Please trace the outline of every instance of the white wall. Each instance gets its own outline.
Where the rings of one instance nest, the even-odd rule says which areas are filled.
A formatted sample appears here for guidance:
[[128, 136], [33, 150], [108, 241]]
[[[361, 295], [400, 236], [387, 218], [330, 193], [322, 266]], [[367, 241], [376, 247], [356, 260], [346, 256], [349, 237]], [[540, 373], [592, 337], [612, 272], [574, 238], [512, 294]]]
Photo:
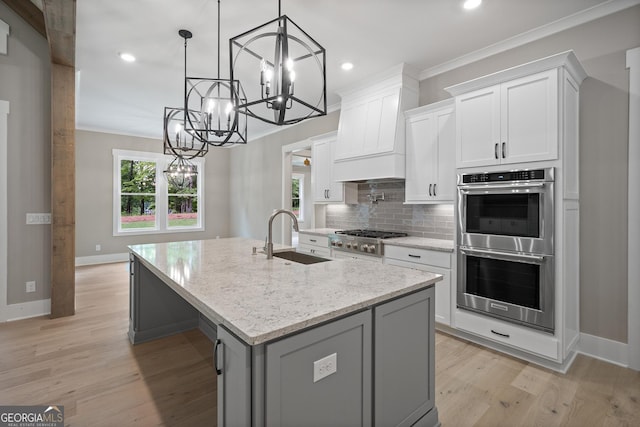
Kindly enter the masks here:
[[[11, 111], [8, 117], [7, 167], [0, 172], [7, 175], [7, 220], [8, 234], [7, 273], [7, 304], [16, 304], [49, 299], [50, 294], [50, 274], [51, 250], [50, 227], [46, 225], [26, 225], [26, 213], [50, 213], [50, 157], [51, 147], [50, 105], [51, 79], [49, 54], [47, 41], [29, 25], [0, 1], [0, 18], [10, 26], [7, 55], [0, 55], [0, 99], [11, 102]], [[26, 293], [25, 281], [36, 281], [36, 293]]]
[[[133, 244], [214, 238], [218, 236], [229, 237], [229, 173], [229, 148], [211, 148], [206, 156], [205, 175], [205, 232], [174, 233], [130, 236], [113, 236], [113, 162], [112, 149], [121, 149], [151, 152], [162, 152], [162, 140], [77, 130], [76, 135], [76, 258], [103, 256], [128, 252], [127, 246]], [[100, 253], [95, 250], [97, 244], [101, 245]], [[162, 121], [161, 115], [158, 120], [161, 127]]]
[[[281, 131], [250, 142], [244, 146], [236, 146], [231, 149], [231, 194], [230, 198], [231, 208], [231, 218], [230, 231], [231, 235], [247, 237], [264, 240], [267, 233], [267, 222], [272, 210], [282, 207], [282, 146], [300, 141], [310, 137], [337, 129], [338, 111], [322, 117], [302, 122], [297, 125], [286, 127]], [[281, 221], [274, 221], [274, 241], [281, 242]]]

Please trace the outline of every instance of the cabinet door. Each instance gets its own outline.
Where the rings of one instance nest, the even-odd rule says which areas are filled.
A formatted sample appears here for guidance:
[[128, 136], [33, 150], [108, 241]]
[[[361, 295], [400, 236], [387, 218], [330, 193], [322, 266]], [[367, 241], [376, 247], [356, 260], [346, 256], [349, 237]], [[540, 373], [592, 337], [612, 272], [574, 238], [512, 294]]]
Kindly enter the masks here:
[[376, 425], [385, 426], [410, 426], [435, 407], [435, 375], [434, 304], [434, 287], [421, 291], [378, 306], [374, 310], [375, 333], [374, 348], [374, 417]]
[[437, 159], [434, 165], [435, 177], [433, 178], [432, 199], [439, 201], [446, 201], [453, 202], [455, 198], [456, 179], [455, 176], [455, 115], [453, 109], [446, 109], [434, 113], [434, 120], [435, 128], [434, 137], [437, 154], [435, 158]]
[[371, 415], [371, 350], [372, 340], [371, 311], [365, 311], [300, 333], [273, 343], [266, 346], [266, 426], [372, 426]]
[[217, 385], [217, 396], [218, 426], [251, 426], [251, 352], [249, 347], [219, 324], [217, 332], [217, 339], [214, 355], [216, 367], [222, 371], [218, 376]]
[[418, 116], [410, 117], [406, 120], [406, 164], [405, 200], [407, 203], [428, 201], [432, 196], [428, 191], [433, 188], [435, 180], [434, 169], [438, 158], [437, 141], [435, 137], [435, 122], [433, 114], [423, 114]]
[[442, 280], [435, 283], [435, 321], [447, 326], [451, 326], [451, 311], [452, 307], [451, 298], [451, 270], [430, 265], [404, 261], [385, 257], [384, 262], [386, 264], [399, 266], [407, 268], [413, 268], [419, 270], [432, 272], [443, 276]]
[[344, 191], [345, 183], [334, 181], [333, 166], [333, 160], [335, 157], [335, 152], [337, 144], [335, 139], [334, 139], [328, 143], [329, 147], [329, 157], [327, 167], [328, 172], [329, 170], [328, 177], [329, 179], [327, 187], [327, 202], [344, 202]]
[[554, 69], [501, 84], [501, 139], [500, 155], [503, 163], [515, 163], [557, 159], [558, 155], [558, 70]]
[[312, 147], [312, 157], [313, 161], [312, 170], [312, 180], [313, 198], [314, 202], [318, 202], [323, 203], [327, 202], [328, 191], [331, 179], [331, 174], [330, 167], [332, 166], [331, 157], [331, 147], [330, 143], [326, 141], [315, 142]]
[[461, 168], [499, 164], [500, 122], [500, 86], [493, 86], [464, 94], [456, 97], [456, 147], [457, 167]]

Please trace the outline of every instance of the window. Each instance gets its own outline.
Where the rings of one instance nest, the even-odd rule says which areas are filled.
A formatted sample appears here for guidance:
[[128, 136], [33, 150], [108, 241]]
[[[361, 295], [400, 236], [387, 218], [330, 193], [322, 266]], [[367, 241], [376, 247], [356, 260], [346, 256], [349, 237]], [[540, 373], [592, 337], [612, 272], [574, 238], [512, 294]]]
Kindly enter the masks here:
[[300, 222], [304, 221], [304, 174], [294, 173], [292, 175], [292, 194], [291, 198], [292, 202], [291, 210], [296, 216]]
[[119, 150], [113, 150], [114, 162], [114, 205], [113, 209], [114, 223], [114, 235], [124, 235], [192, 231], [204, 231], [204, 218], [202, 208], [204, 204], [202, 188], [204, 172], [204, 159], [200, 158], [191, 161], [197, 168], [198, 174], [193, 177], [187, 177], [183, 186], [178, 187], [167, 181], [163, 173], [173, 158], [162, 154]]

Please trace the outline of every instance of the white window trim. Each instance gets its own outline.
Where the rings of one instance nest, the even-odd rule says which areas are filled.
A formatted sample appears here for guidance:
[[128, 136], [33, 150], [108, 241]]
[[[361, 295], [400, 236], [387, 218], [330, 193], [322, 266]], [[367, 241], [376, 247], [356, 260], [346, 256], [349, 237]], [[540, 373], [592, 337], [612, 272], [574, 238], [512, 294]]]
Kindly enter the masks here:
[[301, 173], [294, 172], [292, 175], [292, 179], [297, 179], [299, 182], [299, 203], [300, 201], [299, 209], [298, 222], [304, 222], [304, 195], [305, 175]]
[[10, 26], [5, 22], [1, 19], [0, 20], [0, 54], [6, 55], [8, 52], [8, 37], [10, 33]]
[[[205, 230], [205, 201], [203, 197], [204, 191], [205, 158], [197, 158], [190, 161], [198, 167], [198, 187], [197, 191], [198, 205], [198, 225], [191, 227], [168, 227], [167, 221], [168, 201], [168, 186], [163, 173], [174, 157], [158, 153], [113, 149], [113, 197], [112, 201], [113, 213], [113, 236], [122, 236], [178, 233], [191, 232], [200, 232]], [[161, 211], [161, 215], [156, 215], [156, 227], [141, 229], [128, 229], [124, 230], [120, 228], [120, 195], [121, 183], [120, 168], [121, 160], [156, 161], [156, 213]]]

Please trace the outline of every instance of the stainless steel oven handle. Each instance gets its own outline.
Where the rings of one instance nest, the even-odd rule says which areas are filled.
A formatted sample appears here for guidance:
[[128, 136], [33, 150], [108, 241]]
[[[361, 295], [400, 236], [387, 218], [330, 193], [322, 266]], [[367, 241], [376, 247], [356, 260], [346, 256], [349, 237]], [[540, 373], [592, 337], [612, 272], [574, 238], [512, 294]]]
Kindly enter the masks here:
[[546, 184], [541, 182], [539, 183], [517, 184], [510, 184], [488, 185], [459, 185], [458, 188], [463, 191], [467, 192], [471, 190], [479, 190], [484, 191], [488, 190], [515, 189], [538, 188], [543, 188]]
[[487, 258], [507, 258], [517, 260], [526, 260], [535, 261], [540, 263], [544, 261], [545, 256], [524, 254], [516, 254], [504, 252], [487, 250], [477, 249], [460, 248], [460, 252], [467, 254], [476, 255]]

